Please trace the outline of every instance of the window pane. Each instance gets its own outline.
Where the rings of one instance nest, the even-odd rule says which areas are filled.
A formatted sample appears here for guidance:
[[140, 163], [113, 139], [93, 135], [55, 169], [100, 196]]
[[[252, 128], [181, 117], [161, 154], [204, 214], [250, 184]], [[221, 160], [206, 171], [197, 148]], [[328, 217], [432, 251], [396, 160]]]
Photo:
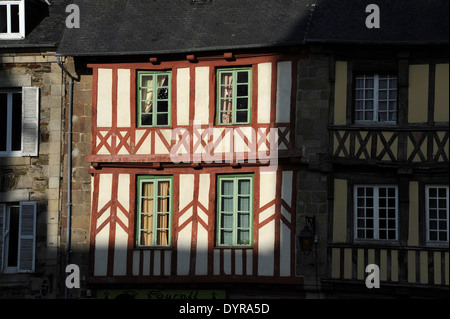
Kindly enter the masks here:
[[142, 87], [153, 88], [153, 75], [145, 75], [141, 77], [141, 85]]
[[19, 28], [19, 5], [12, 5], [10, 6], [11, 10], [11, 32], [13, 33], [17, 33], [20, 31]]
[[241, 195], [246, 195], [250, 194], [250, 180], [239, 180], [238, 183], [238, 193]]
[[233, 198], [231, 197], [223, 197], [222, 200], [222, 211], [225, 212], [232, 212], [233, 210]]
[[220, 244], [225, 245], [232, 245], [232, 231], [228, 230], [221, 230], [221, 239]]
[[233, 81], [233, 76], [232, 72], [222, 72], [221, 75], [220, 81], [221, 85], [231, 85]]
[[232, 123], [232, 112], [221, 112], [220, 121], [221, 124], [227, 124]]
[[238, 233], [237, 244], [240, 245], [249, 245], [250, 243], [250, 234], [249, 230], [239, 230]]
[[[0, 93], [0, 151], [6, 151], [7, 141], [7, 115], [8, 117], [7, 110], [7, 94], [5, 93]], [[1, 9], [4, 6], [0, 6]]]
[[141, 105], [141, 113], [151, 113], [153, 110], [153, 100], [151, 100], [151, 90], [148, 90], [144, 89], [145, 93], [150, 99], [150, 100], [145, 100], [147, 99], [142, 100]]
[[13, 93], [12, 96], [12, 127], [11, 134], [12, 132], [11, 141], [11, 151], [21, 151], [22, 127], [22, 104], [21, 93]]
[[248, 111], [237, 111], [236, 114], [236, 122], [239, 123], [244, 123], [248, 122]]
[[145, 114], [141, 116], [141, 125], [152, 125], [152, 114]]
[[232, 100], [231, 98], [226, 98], [228, 99], [222, 99], [221, 102], [221, 111], [231, 111], [233, 109]]
[[8, 256], [8, 267], [17, 267], [18, 252], [18, 248], [19, 226], [19, 214], [20, 208], [17, 206], [10, 207], [9, 231], [9, 235]]
[[223, 180], [222, 183], [222, 195], [233, 195], [233, 186], [234, 182], [231, 180]]
[[238, 202], [238, 211], [243, 211], [247, 212], [250, 211], [250, 197], [244, 196], [246, 197], [240, 196]]
[[160, 88], [159, 90], [158, 88], [158, 93], [157, 98], [160, 99], [168, 99], [168, 89], [166, 88]]
[[167, 246], [169, 242], [169, 238], [168, 237], [169, 233], [168, 230], [164, 229], [165, 230], [158, 230], [157, 233], [157, 243], [155, 244], [162, 246]]
[[157, 104], [157, 112], [160, 113], [164, 112], [164, 113], [168, 112], [168, 101], [158, 101]]
[[237, 101], [237, 107], [238, 111], [240, 109], [247, 109], [248, 107], [248, 98], [238, 98]]
[[233, 226], [233, 216], [232, 214], [228, 214], [222, 213], [221, 216], [221, 228], [232, 228]]
[[238, 216], [238, 227], [243, 228], [248, 228], [250, 227], [250, 223], [249, 214], [247, 213], [239, 213]]
[[166, 213], [162, 213], [164, 214], [158, 214], [157, 224], [157, 228], [163, 229], [167, 229], [168, 227], [169, 215]]
[[248, 71], [240, 71], [239, 73], [238, 71], [237, 79], [238, 83], [248, 83]]
[[166, 74], [161, 74], [157, 76], [157, 85], [160, 87], [164, 86], [168, 86], [169, 82], [169, 76]]
[[248, 96], [248, 85], [238, 85], [237, 88], [237, 94], [238, 98], [240, 96]]
[[149, 246], [152, 245], [152, 231], [150, 230], [144, 230], [146, 231], [141, 231], [140, 244], [141, 245], [145, 246]]
[[0, 5], [0, 33], [6, 33], [7, 31], [7, 6], [5, 5]]
[[168, 114], [158, 114], [157, 117], [157, 125], [168, 125]]

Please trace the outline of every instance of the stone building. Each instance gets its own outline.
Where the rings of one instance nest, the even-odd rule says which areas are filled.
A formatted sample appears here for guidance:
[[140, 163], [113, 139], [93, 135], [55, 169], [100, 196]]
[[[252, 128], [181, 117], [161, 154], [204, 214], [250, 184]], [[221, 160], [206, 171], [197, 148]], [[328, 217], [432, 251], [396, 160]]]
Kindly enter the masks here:
[[64, 9], [60, 5], [63, 1], [53, 1], [51, 7], [43, 1], [2, 1], [0, 3], [0, 177], [0, 298], [55, 298], [59, 293], [59, 263], [61, 188], [63, 127], [65, 90], [62, 72], [55, 57], [56, 45], [59, 41], [64, 24]]

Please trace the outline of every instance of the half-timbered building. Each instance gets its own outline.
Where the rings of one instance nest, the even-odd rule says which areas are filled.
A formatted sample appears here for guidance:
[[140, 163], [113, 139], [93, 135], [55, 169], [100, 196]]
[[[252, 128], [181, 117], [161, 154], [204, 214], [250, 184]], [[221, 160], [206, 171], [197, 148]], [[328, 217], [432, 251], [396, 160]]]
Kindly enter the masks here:
[[[330, 293], [340, 296], [420, 296], [425, 297], [448, 296], [449, 286], [449, 92], [448, 28], [447, 1], [402, 1], [378, 1], [379, 29], [366, 27], [364, 21], [369, 14], [364, 11], [366, 3], [355, 1], [347, 2], [323, 1], [316, 7], [306, 41], [326, 45], [330, 51], [330, 78], [332, 90], [328, 128], [329, 142], [327, 165], [330, 204], [329, 208], [328, 277], [324, 282]], [[377, 266], [379, 289], [367, 289], [365, 281], [371, 271], [365, 268], [372, 263]], [[344, 5], [347, 15], [336, 18]], [[321, 21], [331, 21], [328, 25]]]
[[[91, 127], [85, 127], [92, 135], [90, 152], [86, 156], [92, 178], [91, 182], [89, 267], [86, 281], [99, 297], [114, 296], [123, 286], [135, 290], [134, 294], [141, 294], [143, 289], [186, 289], [190, 287], [214, 290], [224, 296], [254, 294], [292, 294], [302, 285], [302, 277], [295, 272], [297, 163], [302, 155], [295, 143], [295, 114], [298, 60], [306, 58], [299, 50], [311, 8], [308, 1], [289, 1], [277, 3], [270, 1], [141, 1], [137, 2], [97, 1], [79, 4], [83, 19], [83, 28], [66, 30], [57, 54], [74, 57], [75, 65], [88, 70], [87, 77], [92, 79]], [[282, 285], [281, 289], [267, 289], [271, 287]]]

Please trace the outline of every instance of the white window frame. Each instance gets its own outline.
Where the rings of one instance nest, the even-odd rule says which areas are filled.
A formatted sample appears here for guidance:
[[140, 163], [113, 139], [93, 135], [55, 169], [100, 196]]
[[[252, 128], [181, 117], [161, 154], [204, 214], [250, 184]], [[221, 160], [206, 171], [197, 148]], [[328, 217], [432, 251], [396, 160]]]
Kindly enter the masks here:
[[[427, 244], [449, 244], [449, 231], [450, 233], [449, 224], [449, 185], [425, 185], [425, 214], [426, 222], [426, 240]], [[444, 188], [446, 189], [446, 196], [445, 200], [446, 206], [446, 217], [447, 231], [446, 229], [447, 237], [444, 241], [438, 239], [436, 240], [430, 240], [430, 216], [429, 212], [430, 208], [429, 205], [430, 195], [430, 189], [433, 188], [441, 189]], [[437, 193], [437, 197], [432, 199], [442, 199]], [[437, 216], [437, 223], [441, 219]]]
[[[354, 232], [354, 241], [378, 241], [389, 242], [398, 240], [398, 235], [399, 223], [398, 219], [399, 213], [399, 200], [398, 185], [384, 185], [358, 184], [353, 186], [353, 210]], [[379, 202], [380, 198], [379, 192], [380, 188], [395, 188], [395, 239], [380, 239], [380, 218], [379, 214], [380, 210]], [[373, 210], [373, 238], [358, 238], [358, 229], [363, 229], [360, 227], [358, 227], [358, 201], [357, 190], [362, 187], [367, 188], [373, 188], [373, 206], [371, 207]], [[391, 230], [387, 225], [386, 231]]]
[[[7, 143], [5, 151], [0, 151], [0, 157], [38, 156], [39, 132], [39, 87], [23, 87], [16, 90], [5, 90], [0, 88], [0, 93], [8, 93], [7, 104], [7, 112], [8, 116], [7, 121], [7, 131], [6, 133]], [[22, 106], [21, 104], [22, 112], [21, 150], [17, 151], [11, 151], [12, 109], [12, 93], [18, 93], [21, 92]]]
[[[370, 124], [372, 123], [393, 125], [397, 124], [398, 118], [398, 77], [394, 75], [387, 74], [387, 88], [382, 90], [387, 90], [387, 96], [385, 100], [387, 104], [386, 109], [380, 112], [387, 112], [387, 120], [383, 121], [380, 121], [379, 116], [380, 111], [379, 106], [380, 99], [379, 95], [380, 91], [379, 85], [380, 77], [380, 74], [361, 74], [355, 76], [354, 85], [355, 92], [354, 101], [355, 105], [354, 108], [355, 124]], [[363, 112], [363, 114], [367, 112], [366, 103], [368, 99], [366, 101], [365, 92], [368, 88], [369, 89], [373, 90], [373, 107], [372, 112], [373, 114], [372, 119], [357, 119], [357, 112]], [[369, 88], [363, 87], [357, 87], [357, 82], [360, 78], [363, 80], [365, 85], [367, 79], [373, 79], [374, 83], [374, 86]], [[396, 120], [389, 120], [389, 114], [391, 109], [389, 107], [390, 103], [395, 102], [396, 106], [395, 108]], [[389, 87], [389, 81], [395, 79], [397, 84], [394, 90]], [[395, 100], [390, 99], [389, 91], [397, 91], [397, 95], [395, 96]], [[362, 109], [358, 109], [356, 105], [357, 101], [362, 101], [363, 105]], [[363, 96], [360, 100], [357, 95], [357, 91], [363, 91]], [[383, 78], [386, 75], [381, 75]]]
[[[7, 10], [6, 9], [7, 17], [7, 33], [0, 33], [0, 40], [19, 40], [25, 38], [25, 0], [12, 0], [10, 1], [1, 1], [0, 6], [6, 6]], [[19, 32], [11, 32], [11, 5], [19, 5]]]

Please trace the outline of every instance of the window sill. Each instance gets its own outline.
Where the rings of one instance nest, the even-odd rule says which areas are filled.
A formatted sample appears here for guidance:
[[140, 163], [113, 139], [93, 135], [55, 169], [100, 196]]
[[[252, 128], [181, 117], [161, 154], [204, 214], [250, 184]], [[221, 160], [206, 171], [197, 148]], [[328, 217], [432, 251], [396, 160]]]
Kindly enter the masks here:
[[231, 249], [233, 250], [244, 249], [248, 250], [253, 249], [253, 246], [215, 246], [214, 249]]

